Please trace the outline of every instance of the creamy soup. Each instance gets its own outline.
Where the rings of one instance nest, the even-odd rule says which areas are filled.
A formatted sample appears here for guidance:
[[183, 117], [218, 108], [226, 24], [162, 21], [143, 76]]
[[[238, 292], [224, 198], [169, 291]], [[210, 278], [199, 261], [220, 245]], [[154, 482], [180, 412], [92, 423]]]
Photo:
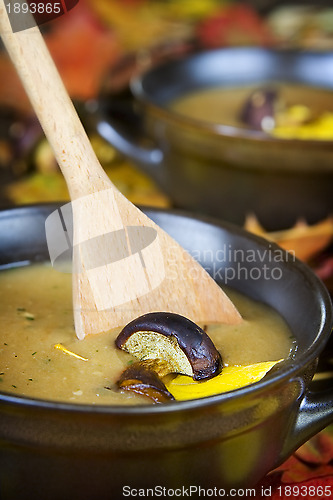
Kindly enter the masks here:
[[[253, 91], [264, 86], [264, 84], [258, 84], [251, 86], [227, 88], [229, 87], [216, 87], [195, 91], [181, 97], [169, 104], [169, 108], [178, 113], [185, 116], [203, 121], [239, 127], [241, 126], [246, 127], [239, 119], [240, 113], [246, 101]], [[302, 104], [309, 107], [314, 116], [329, 111], [333, 112], [333, 91], [322, 89], [319, 90], [313, 87], [295, 84], [275, 83], [274, 86], [278, 91], [279, 98], [289, 106], [296, 104]]]
[[[120, 393], [115, 390], [115, 383], [121, 372], [134, 361], [129, 354], [114, 347], [114, 340], [119, 331], [87, 336], [83, 341], [76, 338], [73, 324], [71, 286], [71, 276], [56, 271], [45, 265], [37, 265], [24, 268], [7, 270], [0, 273], [0, 315], [1, 319], [0, 350], [0, 387], [2, 391], [51, 400], [98, 404], [140, 404], [148, 401], [141, 397]], [[244, 318], [244, 323], [236, 326], [221, 325], [208, 327], [207, 332], [221, 353], [225, 365], [254, 363], [262, 361], [276, 360], [288, 357], [294, 345], [290, 331], [280, 316], [270, 308], [240, 295], [228, 292]]]

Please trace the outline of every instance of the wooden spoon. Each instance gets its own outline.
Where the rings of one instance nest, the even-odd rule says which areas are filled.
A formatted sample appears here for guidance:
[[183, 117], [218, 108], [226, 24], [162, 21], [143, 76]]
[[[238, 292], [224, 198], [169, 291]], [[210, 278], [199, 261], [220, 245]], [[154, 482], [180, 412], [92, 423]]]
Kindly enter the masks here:
[[[2, 38], [19, 75], [55, 155], [68, 186], [73, 214], [73, 302], [76, 334], [81, 339], [87, 334], [110, 330], [115, 327], [122, 326], [137, 316], [147, 312], [163, 310], [179, 313], [197, 322], [215, 322], [238, 323], [242, 319], [233, 304], [201, 266], [169, 236], [124, 197], [109, 180], [97, 158], [40, 33], [37, 27], [13, 33], [4, 5], [4, 0], [0, 0], [0, 26]], [[64, 237], [60, 232], [55, 239]]]

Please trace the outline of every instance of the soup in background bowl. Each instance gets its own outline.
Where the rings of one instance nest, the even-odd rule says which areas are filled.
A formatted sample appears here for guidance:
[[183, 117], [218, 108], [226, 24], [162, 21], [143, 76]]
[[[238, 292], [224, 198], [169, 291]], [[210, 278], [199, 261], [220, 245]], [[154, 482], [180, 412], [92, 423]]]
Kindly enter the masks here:
[[[292, 139], [333, 140], [332, 122], [333, 110], [333, 91], [308, 85], [302, 85], [289, 82], [267, 81], [263, 87], [257, 85], [243, 86], [220, 86], [194, 91], [179, 97], [169, 104], [169, 109], [182, 116], [210, 124], [220, 124], [245, 130], [264, 131], [267, 135]], [[325, 116], [329, 117], [325, 128], [322, 123]]]
[[[147, 214], [199, 260], [217, 281], [223, 281], [227, 272], [235, 276], [226, 284], [236, 291], [273, 308], [288, 326], [297, 343], [297, 350], [285, 364], [258, 383], [226, 393], [189, 401], [177, 401], [159, 405], [107, 405], [52, 401], [5, 392], [0, 393], [0, 475], [1, 499], [40, 497], [45, 491], [49, 499], [68, 498], [78, 494], [83, 498], [117, 498], [130, 488], [183, 488], [194, 486], [205, 488], [241, 488], [253, 486], [303, 442], [333, 420], [332, 391], [311, 393], [309, 385], [315, 371], [318, 357], [329, 337], [332, 325], [332, 308], [326, 288], [307, 267], [270, 243], [229, 225], [180, 213], [146, 210]], [[0, 266], [11, 274], [8, 268], [45, 262], [48, 258], [44, 224], [47, 217], [58, 205], [42, 205], [14, 208], [0, 212]], [[18, 307], [27, 310], [17, 312], [34, 314], [26, 304]], [[250, 253], [257, 256], [255, 260], [245, 257]], [[280, 258], [273, 257], [278, 249]]]

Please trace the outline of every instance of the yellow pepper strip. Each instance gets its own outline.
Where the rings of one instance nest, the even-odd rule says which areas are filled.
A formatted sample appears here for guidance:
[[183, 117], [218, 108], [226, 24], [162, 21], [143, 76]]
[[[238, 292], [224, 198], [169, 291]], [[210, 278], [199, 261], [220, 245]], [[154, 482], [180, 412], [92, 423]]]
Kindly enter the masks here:
[[55, 344], [54, 346], [55, 348], [60, 350], [66, 354], [67, 354], [76, 358], [84, 361], [88, 361], [88, 359], [81, 356], [71, 351], [66, 348], [61, 344]]
[[191, 377], [183, 375], [178, 376], [166, 384], [168, 391], [174, 396], [176, 400], [186, 400], [195, 399], [222, 393], [240, 388], [261, 380], [273, 366], [282, 361], [262, 362], [246, 366], [232, 366], [224, 367], [221, 373], [215, 377], [206, 381], [194, 381]]
[[289, 124], [278, 126], [271, 131], [272, 135], [280, 138], [287, 139], [321, 140], [333, 140], [333, 112], [325, 112], [315, 120], [309, 122], [297, 124]]

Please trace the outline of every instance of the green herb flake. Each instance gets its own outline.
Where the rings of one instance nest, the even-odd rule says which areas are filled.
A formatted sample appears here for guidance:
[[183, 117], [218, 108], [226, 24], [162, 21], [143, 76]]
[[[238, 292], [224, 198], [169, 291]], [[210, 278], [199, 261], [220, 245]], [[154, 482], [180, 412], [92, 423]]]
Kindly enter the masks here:
[[12, 385], [12, 387], [16, 389], [18, 387], [16, 385]]
[[30, 321], [31, 321], [35, 320], [35, 316], [33, 314], [26, 312], [22, 315], [26, 318], [24, 319], [26, 319]]
[[37, 355], [37, 351], [36, 351], [32, 353], [32, 355], [33, 357], [36, 353]]
[[35, 315], [30, 312], [28, 312], [25, 308], [21, 307], [19, 307], [18, 306], [17, 311], [19, 314], [21, 316], [26, 319], [31, 321], [35, 319]]

